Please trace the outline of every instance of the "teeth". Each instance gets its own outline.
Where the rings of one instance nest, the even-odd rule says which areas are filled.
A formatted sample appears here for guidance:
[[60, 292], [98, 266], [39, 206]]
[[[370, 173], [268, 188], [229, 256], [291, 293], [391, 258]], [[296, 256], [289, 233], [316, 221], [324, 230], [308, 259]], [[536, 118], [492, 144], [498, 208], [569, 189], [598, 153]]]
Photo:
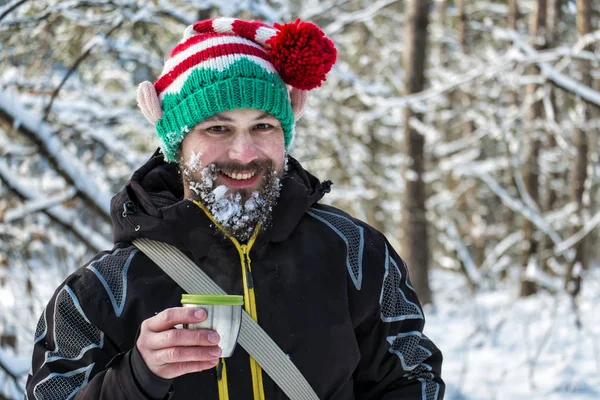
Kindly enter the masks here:
[[233, 179], [240, 180], [245, 180], [250, 178], [254, 176], [255, 175], [254, 171], [253, 173], [233, 173], [233, 174], [226, 172], [223, 171], [223, 174]]

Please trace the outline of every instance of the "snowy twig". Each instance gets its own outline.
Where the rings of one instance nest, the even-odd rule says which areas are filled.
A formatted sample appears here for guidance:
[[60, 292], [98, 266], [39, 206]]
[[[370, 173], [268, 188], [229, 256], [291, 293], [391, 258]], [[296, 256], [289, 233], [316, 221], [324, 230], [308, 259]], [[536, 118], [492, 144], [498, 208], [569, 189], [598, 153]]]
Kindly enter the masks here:
[[557, 254], [562, 254], [566, 251], [574, 246], [592, 232], [596, 227], [600, 225], [600, 212], [597, 212], [593, 218], [584, 225], [582, 229], [570, 237], [563, 241], [555, 244], [554, 252]]
[[[17, 398], [22, 398], [24, 395], [23, 381], [28, 371], [27, 365], [24, 358], [17, 356], [16, 357], [8, 355], [6, 351], [0, 346], [0, 376], [2, 371], [3, 371], [12, 382], [14, 390], [8, 392]], [[8, 385], [6, 381], [4, 381], [3, 386], [5, 390]], [[4, 399], [2, 392], [0, 392], [0, 399]]]
[[0, 21], [1, 21], [10, 13], [19, 7], [25, 4], [28, 0], [14, 0], [14, 1], [6, 5], [1, 9], [0, 10], [1, 14], [0, 15]]
[[[17, 382], [20, 378], [14, 374], [12, 372], [8, 366], [3, 364], [5, 363], [4, 362], [1, 357], [0, 360], [0, 368], [5, 374], [9, 376], [9, 378], [13, 380], [15, 382], [15, 386], [19, 387], [19, 385]], [[0, 396], [0, 400], [2, 397], [3, 396]]]
[[556, 116], [553, 107], [553, 103], [551, 99], [551, 91], [548, 91], [544, 97], [543, 102], [546, 117], [545, 124], [548, 130], [553, 136], [556, 142], [560, 149], [561, 149], [571, 157], [575, 157], [577, 152], [575, 148], [567, 141], [563, 135], [563, 130], [559, 125], [556, 120]]
[[362, 21], [371, 18], [382, 9], [397, 2], [397, 0], [380, 0], [373, 3], [367, 8], [361, 9], [352, 13], [345, 13], [337, 18], [333, 22], [322, 30], [328, 35], [332, 35], [342, 29], [345, 25], [359, 21]]
[[368, 106], [379, 107], [378, 111], [375, 115], [380, 118], [388, 113], [390, 109], [401, 107], [412, 107], [431, 99], [440, 96], [457, 88], [473, 81], [483, 76], [487, 79], [491, 79], [503, 70], [514, 63], [513, 59], [508, 59], [494, 68], [487, 65], [463, 74], [457, 75], [454, 81], [425, 90], [418, 93], [404, 96], [380, 98], [374, 99], [368, 102]]
[[[54, 206], [43, 210], [45, 213], [58, 223], [75, 234], [84, 243], [92, 249], [96, 251], [101, 251], [112, 247], [112, 243], [101, 236], [88, 226], [77, 219], [75, 214], [61, 206]], [[4, 161], [0, 159], [0, 178], [16, 193], [23, 198], [38, 203], [43, 196], [34, 189], [20, 181], [10, 169]]]
[[4, 218], [0, 218], [0, 222], [8, 223], [24, 217], [32, 213], [45, 210], [46, 209], [54, 206], [72, 198], [76, 195], [77, 191], [73, 188], [69, 188], [68, 190], [58, 195], [46, 199], [42, 198], [32, 201], [17, 209], [9, 209], [4, 216]]
[[[545, 63], [537, 63], [543, 75], [557, 86], [564, 90], [568, 91], [583, 99], [589, 103], [594, 105], [600, 108], [600, 92], [580, 83], [573, 79], [561, 73], [549, 64]], [[527, 55], [532, 56], [537, 54], [536, 50], [523, 39], [519, 33], [513, 30], [495, 27], [493, 30], [494, 35], [499, 38], [505, 38], [511, 41]]]
[[576, 54], [583, 51], [587, 47], [591, 45], [596, 42], [600, 42], [600, 30], [596, 30], [585, 35], [579, 38], [573, 47], [573, 50]]
[[188, 17], [185, 16], [180, 13], [179, 13], [174, 10], [165, 8], [160, 10], [155, 11], [155, 14], [160, 15], [171, 18], [172, 19], [178, 23], [184, 25], [182, 26], [187, 26], [193, 24], [195, 21], [195, 19]]
[[51, 163], [55, 165], [58, 172], [80, 192], [85, 201], [92, 205], [106, 220], [110, 220], [110, 201], [111, 195], [98, 187], [87, 173], [84, 165], [77, 159], [69, 156], [70, 152], [66, 149], [53, 128], [24, 108], [16, 99], [0, 90], [0, 118], [4, 119], [15, 126], [22, 132], [34, 140], [40, 146], [40, 152], [47, 155]]
[[12, 380], [16, 382], [19, 378], [20, 377], [15, 376], [9, 368], [4, 364], [2, 359], [0, 357], [0, 369], [2, 369]]
[[570, 64], [571, 60], [584, 51], [585, 48], [591, 45], [595, 42], [600, 40], [600, 30], [595, 31], [585, 35], [580, 38], [573, 47], [572, 54], [567, 54], [566, 57], [559, 62], [555, 66], [556, 70], [561, 71], [565, 68]]
[[555, 70], [560, 71], [559, 65], [565, 60], [570, 60], [577, 59], [589, 61], [600, 61], [600, 55], [597, 55], [589, 51], [578, 51], [565, 47], [555, 48], [551, 50], [541, 51], [538, 52], [534, 55], [528, 56], [520, 55], [519, 60], [523, 65], [536, 64], [543, 62], [549, 62], [561, 59], [556, 65]]
[[[512, 126], [515, 121], [514, 119], [506, 122], [500, 129], [500, 130], [504, 138], [507, 152], [510, 158], [511, 164], [510, 172], [520, 196], [528, 207], [539, 212], [539, 208], [536, 203], [531, 197], [526, 187], [521, 170], [520, 160], [518, 154], [514, 153], [511, 148], [511, 140], [513, 138], [509, 128]], [[543, 88], [539, 88], [530, 99], [527, 100], [519, 110], [518, 115], [523, 116], [533, 105], [544, 98], [544, 92]]]
[[504, 204], [514, 211], [519, 213], [532, 222], [536, 227], [549, 236], [552, 241], [556, 244], [562, 242], [561, 238], [543, 218], [537, 211], [528, 207], [518, 200], [513, 198], [492, 178], [487, 174], [475, 172], [475, 176], [480, 178], [494, 193], [500, 197]]
[[[51, 110], [53, 102], [58, 95], [60, 91], [73, 72], [75, 72], [84, 59], [88, 57], [91, 53], [94, 48], [98, 43], [97, 37], [95, 37], [85, 46], [85, 50], [77, 59], [71, 67], [67, 72], [57, 87], [53, 92], [50, 100], [44, 110], [44, 114], [42, 120], [47, 121], [48, 116]], [[117, 29], [121, 26], [124, 20], [121, 16], [113, 26], [104, 36], [102, 43]]]
[[529, 259], [525, 273], [525, 277], [527, 278], [527, 281], [534, 282], [538, 287], [542, 287], [554, 294], [560, 292], [563, 286], [561, 279], [550, 275], [546, 273], [539, 268], [539, 257], [531, 256]]
[[334, 10], [338, 10], [346, 4], [351, 2], [353, 0], [337, 0], [339, 1], [331, 2], [316, 1], [308, 7], [303, 7], [299, 16], [303, 20], [308, 21], [312, 21], [318, 24], [318, 19], [324, 16], [332, 15]]
[[466, 277], [475, 289], [482, 286], [482, 277], [470, 254], [469, 250], [460, 236], [453, 221], [449, 218], [447, 226], [447, 231], [449, 235], [453, 240], [455, 244], [457, 254], [463, 266]]
[[28, 157], [32, 156], [37, 153], [35, 146], [29, 146], [21, 144], [15, 143], [4, 135], [0, 133], [0, 157], [4, 157], [9, 155], [19, 157]]
[[553, 308], [552, 322], [550, 327], [546, 331], [535, 352], [530, 359], [528, 363], [529, 365], [529, 377], [531, 388], [535, 390], [535, 385], [534, 381], [536, 368], [537, 363], [541, 354], [543, 350], [550, 338], [556, 322], [557, 318], [558, 303]]
[[488, 253], [481, 266], [481, 271], [485, 274], [487, 270], [491, 269], [492, 265], [494, 265], [505, 253], [511, 249], [521, 241], [523, 237], [523, 230], [518, 231], [514, 232], [506, 237], [501, 241]]

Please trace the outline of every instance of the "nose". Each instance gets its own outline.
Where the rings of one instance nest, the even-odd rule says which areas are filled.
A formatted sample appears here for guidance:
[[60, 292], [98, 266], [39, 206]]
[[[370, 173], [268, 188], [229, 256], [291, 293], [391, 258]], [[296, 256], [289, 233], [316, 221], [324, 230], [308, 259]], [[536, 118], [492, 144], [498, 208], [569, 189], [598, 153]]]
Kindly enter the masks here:
[[236, 132], [232, 139], [232, 141], [229, 150], [229, 158], [242, 164], [246, 164], [258, 158], [259, 158], [259, 149], [254, 139], [248, 130], [244, 129]]

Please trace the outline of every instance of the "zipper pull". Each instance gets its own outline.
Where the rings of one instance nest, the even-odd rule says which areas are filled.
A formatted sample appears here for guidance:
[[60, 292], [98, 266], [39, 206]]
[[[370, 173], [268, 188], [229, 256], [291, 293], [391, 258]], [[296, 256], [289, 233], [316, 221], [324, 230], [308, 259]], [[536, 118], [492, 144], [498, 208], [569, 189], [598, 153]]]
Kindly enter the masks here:
[[217, 366], [216, 367], [216, 371], [217, 379], [220, 381], [222, 378], [223, 363], [223, 359], [221, 358], [220, 358]]
[[252, 274], [250, 269], [250, 265], [247, 245], [241, 245], [241, 248], [244, 259], [244, 266], [246, 273], [246, 277], [247, 285], [248, 289], [254, 289]]
[[137, 225], [132, 222], [129, 215], [133, 215], [136, 211], [136, 207], [134, 202], [132, 201], [126, 201], [128, 202], [124, 203], [123, 208], [122, 217], [126, 218], [127, 220], [132, 226], [136, 232], [140, 230], [140, 226], [139, 224]]
[[248, 289], [252, 289], [254, 288], [252, 274], [248, 266], [246, 264], [246, 273], [247, 285]]

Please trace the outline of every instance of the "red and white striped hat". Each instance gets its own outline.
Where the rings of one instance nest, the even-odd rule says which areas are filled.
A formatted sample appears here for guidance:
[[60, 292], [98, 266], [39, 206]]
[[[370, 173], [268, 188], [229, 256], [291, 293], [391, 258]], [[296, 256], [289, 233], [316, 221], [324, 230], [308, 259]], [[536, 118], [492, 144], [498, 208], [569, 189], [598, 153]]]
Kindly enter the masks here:
[[270, 25], [257, 21], [247, 21], [230, 18], [218, 18], [198, 22], [185, 29], [182, 41], [174, 47], [165, 63], [162, 73], [154, 84], [147, 82], [142, 83], [138, 90], [138, 102], [143, 113], [150, 122], [155, 124], [165, 157], [170, 161], [177, 161], [177, 152], [185, 134], [199, 122], [217, 113], [238, 108], [254, 108], [264, 110], [280, 120], [284, 131], [286, 149], [290, 146], [293, 138], [295, 121], [302, 115], [307, 91], [320, 86], [336, 60], [336, 50], [333, 44], [315, 24], [298, 20], [291, 23]]

